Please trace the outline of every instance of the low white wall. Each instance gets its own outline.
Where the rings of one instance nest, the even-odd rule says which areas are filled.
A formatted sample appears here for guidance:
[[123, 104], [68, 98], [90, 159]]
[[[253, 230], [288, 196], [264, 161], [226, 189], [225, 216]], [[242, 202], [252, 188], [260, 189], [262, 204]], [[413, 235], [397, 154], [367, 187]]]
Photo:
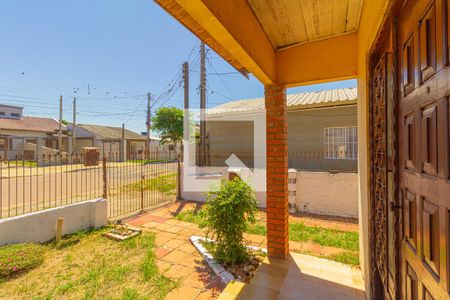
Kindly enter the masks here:
[[58, 218], [64, 218], [62, 234], [64, 235], [92, 227], [97, 228], [104, 226], [107, 222], [107, 200], [103, 199], [97, 199], [45, 210], [0, 220], [0, 245], [13, 243], [32, 242], [45, 242], [50, 240], [55, 237], [56, 227], [56, 222]]
[[338, 173], [334, 174], [325, 172], [298, 171], [297, 176], [296, 196], [297, 204], [296, 202], [297, 210], [307, 212], [327, 215], [358, 218], [358, 173]]

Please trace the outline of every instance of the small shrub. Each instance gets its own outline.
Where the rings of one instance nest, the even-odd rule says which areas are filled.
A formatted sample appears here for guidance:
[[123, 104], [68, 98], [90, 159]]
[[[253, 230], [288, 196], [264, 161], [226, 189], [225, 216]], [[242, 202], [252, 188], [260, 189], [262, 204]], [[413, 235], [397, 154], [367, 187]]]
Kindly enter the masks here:
[[28, 243], [20, 244], [8, 245], [0, 247], [0, 282], [10, 277], [23, 273], [32, 269], [38, 266], [43, 262], [44, 258], [43, 259], [44, 246], [36, 244]]
[[255, 224], [255, 215], [257, 211], [257, 201], [254, 193], [251, 187], [239, 178], [223, 182], [219, 190], [209, 192], [207, 196], [205, 205], [201, 212], [204, 221], [201, 225], [207, 229], [207, 235], [216, 240], [212, 252], [216, 260], [232, 265], [241, 263], [249, 258], [249, 254], [244, 244], [244, 240], [243, 233], [247, 230], [248, 224]]

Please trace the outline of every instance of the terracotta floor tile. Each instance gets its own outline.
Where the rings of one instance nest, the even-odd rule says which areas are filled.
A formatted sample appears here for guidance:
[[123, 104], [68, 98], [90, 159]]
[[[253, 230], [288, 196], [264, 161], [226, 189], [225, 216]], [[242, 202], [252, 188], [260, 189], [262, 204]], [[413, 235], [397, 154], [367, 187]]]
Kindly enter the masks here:
[[178, 265], [173, 265], [164, 273], [164, 277], [165, 276], [172, 279], [183, 279], [189, 276], [193, 271], [193, 270], [194, 269], [182, 266]]
[[190, 242], [179, 239], [173, 238], [175, 239], [171, 239], [164, 244], [164, 246], [168, 246], [166, 247], [174, 249], [178, 248], [187, 242], [188, 243]]
[[142, 226], [148, 228], [153, 228], [160, 224], [160, 223], [155, 222], [151, 221], [146, 223], [145, 223], [140, 226]]
[[168, 220], [164, 223], [168, 224], [173, 225], [177, 225], [182, 221], [180, 221], [175, 218], [172, 218]]
[[167, 228], [166, 231], [169, 232], [173, 233], [177, 233], [184, 229], [184, 228], [179, 226], [173, 225], [170, 226], [172, 227]]
[[183, 260], [183, 259], [189, 255], [184, 252], [177, 250], [173, 250], [173, 251], [166, 255], [163, 259], [165, 261], [171, 263], [177, 264]]
[[181, 288], [176, 289], [169, 293], [169, 295], [164, 299], [169, 300], [178, 300], [185, 299], [187, 300], [194, 299], [200, 294], [201, 290], [195, 288], [184, 286], [179, 287]]
[[[201, 257], [192, 256], [191, 254], [186, 255], [181, 261], [178, 262], [180, 265], [193, 268], [193, 269], [197, 267], [203, 262], [203, 258]], [[183, 253], [185, 253], [184, 251]]]
[[184, 228], [188, 228], [192, 227], [197, 226], [196, 224], [188, 222], [180, 221], [181, 222], [176, 225], [179, 226], [180, 226]]
[[168, 231], [169, 227], [170, 228], [174, 226], [169, 224], [163, 223], [158, 224], [155, 228], [155, 229], [163, 231]]
[[189, 237], [193, 235], [197, 235], [198, 232], [199, 231], [191, 228], [184, 228], [177, 233], [184, 236], [188, 236]]
[[189, 242], [187, 242], [183, 244], [179, 247], [178, 246], [178, 250], [188, 253], [193, 253], [197, 251], [195, 247], [188, 241]]
[[163, 223], [169, 220], [170, 218], [157, 215], [151, 214], [148, 219], [150, 221], [158, 223]]
[[155, 239], [155, 243], [157, 246], [161, 246], [163, 245], [170, 240], [174, 238], [174, 237], [168, 234], [163, 233], [161, 232], [157, 232]]
[[[191, 244], [188, 239], [192, 235], [205, 236], [205, 232], [195, 224], [177, 220], [175, 214], [180, 212], [199, 208], [197, 204], [193, 203], [180, 201], [168, 206], [130, 220], [131, 224], [142, 227], [146, 231], [156, 232], [156, 245], [155, 254], [158, 259], [156, 263], [160, 271], [170, 278], [180, 279], [181, 287], [171, 292], [166, 299], [215, 299], [219, 294], [219, 299], [234, 299], [238, 296], [242, 299], [306, 299], [310, 300], [331, 299], [347, 300], [352, 299], [363, 299], [365, 295], [364, 288], [364, 283], [359, 272], [340, 264], [310, 256], [292, 253], [287, 260], [265, 258], [264, 263], [257, 272], [250, 284], [241, 284], [231, 283], [225, 288], [219, 277], [216, 276], [206, 264], [201, 256]], [[299, 243], [291, 241], [290, 248], [299, 250], [328, 255], [335, 253], [336, 249], [329, 247], [322, 247], [313, 243]], [[266, 247], [266, 236], [248, 234], [244, 237], [252, 244], [261, 247]], [[332, 224], [327, 220], [301, 216], [293, 217], [294, 221], [304, 222], [308, 225], [325, 223]], [[258, 212], [257, 220], [265, 220], [265, 212]], [[233, 286], [237, 288], [233, 295]], [[349, 225], [342, 222], [342, 227]]]
[[159, 247], [154, 250], [155, 256], [158, 258], [156, 259], [160, 259], [166, 255], [171, 252], [171, 249], [168, 249], [163, 247]]

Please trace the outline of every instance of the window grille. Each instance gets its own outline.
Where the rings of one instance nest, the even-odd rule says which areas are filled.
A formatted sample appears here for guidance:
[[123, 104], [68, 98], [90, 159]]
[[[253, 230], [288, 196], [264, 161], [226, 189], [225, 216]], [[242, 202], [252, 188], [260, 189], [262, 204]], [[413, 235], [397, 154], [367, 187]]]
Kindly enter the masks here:
[[356, 160], [358, 156], [358, 148], [357, 127], [332, 127], [324, 129], [324, 159], [332, 159], [339, 160], [337, 159], [348, 160]]

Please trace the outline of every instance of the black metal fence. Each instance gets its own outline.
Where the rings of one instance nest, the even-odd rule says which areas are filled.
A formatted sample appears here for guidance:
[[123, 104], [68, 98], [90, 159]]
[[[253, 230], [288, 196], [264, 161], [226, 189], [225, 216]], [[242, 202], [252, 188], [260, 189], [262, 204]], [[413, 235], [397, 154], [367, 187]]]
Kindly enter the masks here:
[[85, 154], [75, 153], [71, 155], [49, 154], [42, 155], [37, 161], [27, 160], [19, 156], [12, 160], [0, 161], [0, 219], [103, 197], [108, 198], [108, 218], [113, 219], [121, 218], [176, 200], [178, 188], [179, 164], [176, 151], [144, 153], [129, 153], [125, 156], [120, 153], [107, 153], [102, 160], [97, 161], [97, 157], [89, 157]]
[[[288, 167], [299, 170], [312, 171], [344, 172], [357, 172], [357, 158], [348, 159], [345, 152], [340, 152], [333, 159], [328, 158], [323, 151], [288, 151]], [[254, 168], [254, 161], [265, 161], [265, 156], [262, 152], [244, 151], [237, 152], [227, 151], [208, 151], [207, 153], [206, 166], [225, 167], [227, 166], [226, 162], [230, 157], [233, 154], [244, 164], [249, 168]], [[330, 157], [329, 156], [329, 152], [325, 153]]]

